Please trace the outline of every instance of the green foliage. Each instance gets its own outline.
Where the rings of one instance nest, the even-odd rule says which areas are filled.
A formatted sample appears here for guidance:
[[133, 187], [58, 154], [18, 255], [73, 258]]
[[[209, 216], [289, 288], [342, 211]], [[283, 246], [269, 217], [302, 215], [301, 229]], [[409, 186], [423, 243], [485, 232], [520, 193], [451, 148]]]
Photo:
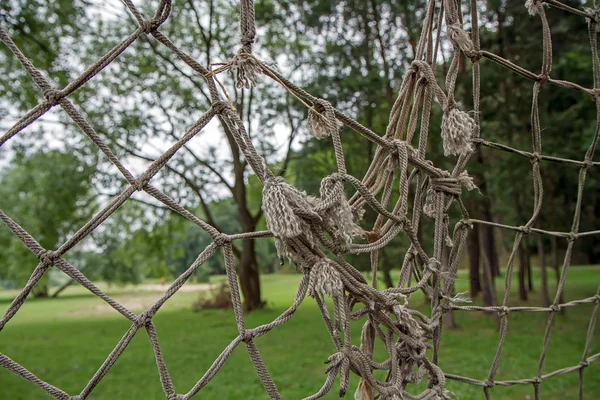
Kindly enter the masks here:
[[[3, 211], [32, 235], [46, 249], [54, 249], [88, 220], [96, 205], [90, 189], [94, 168], [86, 163], [71, 152], [58, 150], [49, 150], [28, 156], [16, 156], [9, 168], [5, 169], [0, 177], [0, 198]], [[26, 282], [37, 263], [34, 255], [2, 224], [0, 231], [0, 244], [2, 248], [0, 255], [0, 277], [22, 284]], [[44, 294], [47, 276], [40, 285], [40, 289]]]

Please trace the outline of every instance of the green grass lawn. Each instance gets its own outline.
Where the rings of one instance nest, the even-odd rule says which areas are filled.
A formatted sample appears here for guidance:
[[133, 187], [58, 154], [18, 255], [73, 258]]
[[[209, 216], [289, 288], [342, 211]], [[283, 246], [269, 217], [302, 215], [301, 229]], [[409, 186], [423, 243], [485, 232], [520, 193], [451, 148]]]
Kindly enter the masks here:
[[[80, 288], [68, 288], [61, 298], [42, 300], [30, 299], [0, 334], [0, 352], [12, 358], [41, 378], [73, 395], [79, 393], [129, 327], [129, 322]], [[186, 393], [237, 334], [233, 313], [229, 311], [190, 312], [191, 303], [199, 296], [195, 293], [177, 293], [154, 318], [164, 357], [178, 393]], [[284, 399], [299, 399], [316, 392], [324, 382], [325, 359], [335, 351], [314, 301], [308, 297], [291, 321], [255, 341], [274, 380]], [[498, 336], [493, 318], [474, 312], [456, 312], [459, 328], [443, 332], [439, 364], [445, 372], [485, 380], [497, 348]], [[91, 395], [91, 399], [164, 399], [151, 347], [144, 331], [140, 330], [124, 353]], [[547, 318], [545, 313], [510, 313], [507, 338], [496, 380], [520, 379], [535, 377]], [[556, 318], [544, 373], [579, 363], [593, 306], [586, 304], [571, 308]], [[196, 397], [203, 399], [267, 399], [243, 346], [239, 346], [218, 374]], [[246, 326], [252, 327], [269, 322], [291, 304], [300, 275], [265, 275], [262, 280], [264, 297], [268, 300], [268, 309], [246, 316]], [[594, 295], [600, 282], [600, 268], [574, 268], [570, 270], [565, 292], [567, 301]], [[0, 399], [42, 399], [49, 398], [40, 388], [0, 368]], [[577, 399], [578, 373], [574, 372], [546, 380], [541, 386], [542, 399]], [[104, 288], [113, 297], [139, 311], [150, 304], [159, 294], [135, 291], [131, 288]], [[533, 399], [533, 386], [494, 387], [491, 392], [494, 399]], [[600, 392], [600, 361], [585, 370], [586, 398], [595, 399]], [[446, 386], [461, 399], [482, 399], [482, 388], [449, 381]], [[0, 312], [5, 312], [13, 293], [0, 293]], [[456, 286], [460, 292], [468, 289], [468, 281], [462, 272]], [[600, 352], [600, 340], [597, 334], [591, 344], [590, 355]], [[412, 306], [426, 311], [422, 297], [411, 297]], [[540, 305], [539, 294], [536, 290], [528, 304]], [[347, 398], [352, 398], [358, 379], [354, 376]], [[353, 326], [358, 341], [361, 324]], [[511, 293], [512, 305], [518, 304], [515, 293]], [[498, 281], [498, 294], [502, 295], [502, 280]], [[336, 398], [336, 389], [325, 398]]]

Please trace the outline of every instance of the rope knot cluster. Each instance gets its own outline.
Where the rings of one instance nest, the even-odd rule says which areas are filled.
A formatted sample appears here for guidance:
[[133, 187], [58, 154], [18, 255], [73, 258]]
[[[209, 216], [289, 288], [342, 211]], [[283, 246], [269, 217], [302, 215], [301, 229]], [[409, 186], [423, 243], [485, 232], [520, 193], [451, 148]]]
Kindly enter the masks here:
[[538, 15], [540, 10], [543, 5], [543, 1], [541, 0], [526, 0], [525, 5], [530, 15], [533, 16]]
[[235, 71], [236, 75], [236, 87], [240, 89], [244, 88], [248, 89], [256, 85], [258, 77], [262, 72], [262, 64], [256, 57], [249, 53], [248, 54], [243, 47], [229, 63], [231, 69]]
[[466, 154], [472, 151], [471, 137], [475, 126], [475, 120], [467, 113], [458, 109], [453, 103], [445, 109], [442, 121], [442, 132], [444, 155], [459, 155]]
[[333, 266], [333, 262], [329, 260], [325, 259], [313, 265], [310, 274], [308, 294], [312, 297], [316, 297], [318, 295], [326, 295], [332, 298], [343, 295], [343, 284], [340, 275]]
[[584, 10], [588, 15], [587, 19], [589, 24], [594, 26], [596, 32], [600, 32], [600, 7], [594, 7], [590, 8], [585, 8]]
[[467, 32], [465, 32], [460, 24], [456, 23], [457, 24], [451, 24], [448, 28], [449, 37], [453, 44], [458, 48], [468, 57], [473, 57], [477, 55], [474, 50], [474, 46]]

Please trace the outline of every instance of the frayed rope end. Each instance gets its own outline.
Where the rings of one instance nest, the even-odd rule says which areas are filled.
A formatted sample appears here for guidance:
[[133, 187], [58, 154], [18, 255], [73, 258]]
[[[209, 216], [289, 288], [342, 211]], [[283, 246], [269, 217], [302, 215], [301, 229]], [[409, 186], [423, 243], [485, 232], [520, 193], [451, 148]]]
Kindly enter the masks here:
[[262, 68], [259, 61], [252, 55], [241, 51], [230, 61], [231, 69], [236, 71], [236, 88], [244, 88], [248, 89], [256, 85], [258, 75], [262, 74]]
[[442, 134], [444, 153], [446, 156], [451, 155], [459, 155], [468, 153], [472, 150], [471, 141], [472, 132], [475, 125], [474, 119], [467, 113], [454, 108], [449, 109], [451, 110], [445, 112], [442, 121]]

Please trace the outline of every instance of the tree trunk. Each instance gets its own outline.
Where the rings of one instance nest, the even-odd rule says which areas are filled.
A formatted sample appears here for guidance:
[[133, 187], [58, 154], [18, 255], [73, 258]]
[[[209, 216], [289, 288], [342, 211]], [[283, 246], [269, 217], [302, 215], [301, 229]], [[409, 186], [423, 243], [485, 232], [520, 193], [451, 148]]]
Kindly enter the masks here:
[[541, 275], [541, 292], [542, 302], [545, 307], [548, 307], [550, 304], [550, 300], [548, 294], [548, 286], [547, 277], [546, 260], [543, 239], [541, 234], [537, 234], [537, 241], [538, 253]]
[[389, 260], [386, 254], [385, 249], [381, 249], [381, 260], [382, 270], [384, 282], [387, 288], [390, 288], [394, 287], [393, 281], [392, 281], [390, 273], [391, 267]]
[[469, 272], [470, 288], [470, 297], [475, 298], [481, 291], [480, 264], [480, 252], [479, 229], [479, 225], [474, 223], [473, 228], [468, 237]]
[[490, 254], [487, 248], [490, 247], [485, 245], [485, 226], [479, 232], [481, 237], [480, 240], [483, 244], [482, 248], [483, 262], [483, 281], [482, 287], [484, 303], [485, 306], [493, 306], [497, 305], [497, 300], [496, 293], [490, 260]]
[[522, 240], [518, 247], [519, 265], [518, 275], [519, 291], [519, 296], [520, 300], [525, 301], [528, 299], [526, 283], [525, 279], [526, 277], [526, 256]]
[[[495, 239], [493, 227], [488, 225], [481, 226], [483, 233], [483, 250], [487, 253], [491, 268], [492, 273], [495, 278], [500, 276], [499, 262], [498, 255], [496, 247]], [[491, 205], [489, 201], [483, 201], [483, 209], [482, 216], [484, 220], [488, 221], [492, 221]]]
[[36, 285], [32, 291], [35, 298], [47, 298], [49, 297], [48, 286], [47, 284], [43, 284], [39, 285]]
[[529, 241], [525, 241], [524, 245], [525, 255], [526, 267], [528, 283], [528, 290], [532, 293], [534, 289], [533, 285], [532, 268], [531, 262], [532, 250]]
[[[451, 308], [447, 313], [444, 314], [443, 319], [443, 323], [445, 328], [458, 328], [455, 319], [454, 312]], [[443, 248], [442, 261], [442, 265], [447, 271], [449, 267], [449, 248], [444, 245]], [[454, 293], [454, 284], [450, 289], [450, 293]]]
[[[558, 242], [557, 237], [553, 236], [552, 235], [551, 240], [552, 266], [555, 272], [556, 283], [557, 287], [560, 279], [560, 275], [561, 275], [559, 259]], [[564, 303], [564, 297], [562, 292], [559, 299], [559, 303]], [[564, 308], [561, 308], [561, 313], [564, 313]]]
[[52, 298], [56, 298], [62, 292], [74, 283], [75, 281], [71, 279], [69, 279], [69, 280], [56, 290], [51, 296]]
[[244, 240], [242, 246], [242, 251], [239, 268], [239, 277], [241, 289], [244, 299], [244, 309], [247, 311], [252, 311], [262, 307], [264, 305], [261, 299], [260, 285], [258, 264], [256, 259], [255, 244], [255, 240]]

